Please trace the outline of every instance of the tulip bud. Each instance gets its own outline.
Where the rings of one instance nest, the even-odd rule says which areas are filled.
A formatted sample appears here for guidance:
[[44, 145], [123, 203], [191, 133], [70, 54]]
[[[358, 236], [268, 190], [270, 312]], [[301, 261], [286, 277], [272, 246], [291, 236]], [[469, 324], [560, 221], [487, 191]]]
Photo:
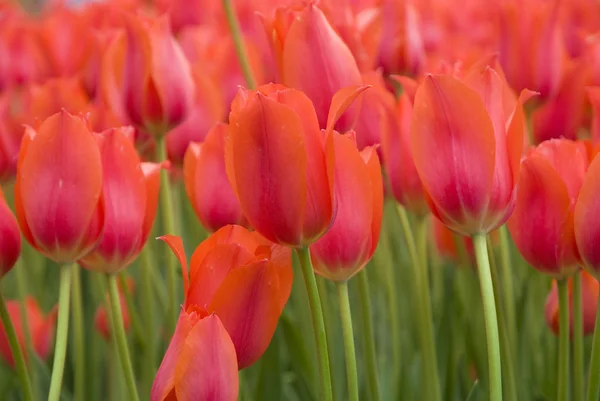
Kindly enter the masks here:
[[59, 263], [73, 262], [81, 258], [91, 251], [100, 240], [104, 225], [104, 205], [102, 201], [102, 169], [101, 156], [95, 139], [84, 118], [62, 111], [44, 120], [37, 130], [28, 127], [21, 146], [19, 157], [15, 190], [15, 204], [16, 214], [24, 236], [39, 252]]
[[334, 133], [335, 161], [335, 191], [337, 211], [333, 224], [324, 236], [311, 245], [310, 249], [315, 272], [331, 281], [346, 281], [359, 272], [373, 256], [379, 240], [383, 211], [383, 188], [380, 163], [376, 151], [370, 146], [359, 153], [353, 133], [342, 135]]
[[600, 239], [600, 158], [596, 154], [592, 161], [586, 174], [580, 189], [574, 211], [574, 233], [578, 249], [583, 266], [589, 273], [597, 279], [600, 277], [600, 250], [598, 246]]
[[186, 152], [184, 163], [184, 180], [186, 193], [195, 212], [203, 226], [210, 231], [215, 231], [224, 226], [229, 224], [248, 225], [243, 214], [238, 200], [235, 195], [227, 178], [225, 166], [225, 139], [228, 129], [226, 124], [219, 123], [210, 130], [203, 143], [191, 143]]
[[0, 279], [12, 269], [16, 262], [21, 252], [21, 237], [17, 222], [6, 202], [2, 191], [0, 188]]

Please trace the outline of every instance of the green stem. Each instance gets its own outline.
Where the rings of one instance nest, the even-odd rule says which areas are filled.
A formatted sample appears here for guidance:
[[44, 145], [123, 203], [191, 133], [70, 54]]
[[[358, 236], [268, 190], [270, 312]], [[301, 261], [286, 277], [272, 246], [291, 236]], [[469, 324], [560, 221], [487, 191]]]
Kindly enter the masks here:
[[568, 279], [558, 280], [559, 308], [559, 350], [557, 388], [557, 401], [568, 401], [569, 361], [569, 334], [570, 330], [569, 323], [569, 306], [568, 283]]
[[107, 275], [110, 302], [110, 306], [114, 327], [113, 334], [118, 351], [124, 373], [129, 395], [129, 399], [133, 401], [139, 401], [135, 378], [131, 361], [124, 327], [117, 281], [117, 276], [113, 274]]
[[323, 313], [317, 287], [316, 280], [311, 261], [309, 248], [305, 247], [296, 249], [304, 278], [310, 306], [316, 343], [318, 357], [320, 376], [320, 392], [322, 401], [333, 401], [330, 365], [329, 364], [329, 357], [324, 320]]
[[364, 268], [357, 276], [362, 314], [362, 324], [364, 331], [365, 351], [367, 362], [368, 383], [370, 391], [370, 401], [379, 401], [381, 397], [379, 386], [377, 363], [377, 356], [375, 346], [375, 341], [372, 318], [370, 293], [367, 272]]
[[346, 360], [347, 382], [348, 385], [349, 401], [359, 401], [359, 395], [358, 378], [355, 351], [355, 347], [351, 313], [347, 281], [346, 281], [336, 283], [338, 294], [338, 298], [340, 306], [340, 313], [343, 335]]
[[72, 272], [71, 264], [66, 264], [61, 266], [59, 295], [58, 306], [58, 317], [52, 374], [48, 399], [48, 401], [58, 401], [60, 398], [65, 364], [69, 326], [69, 313]]
[[146, 348], [146, 337], [143, 329], [141, 324], [141, 320], [138, 314], [134, 304], [132, 295], [130, 290], [127, 284], [126, 276], [126, 272], [122, 271], [118, 276], [119, 285], [121, 286], [121, 290], [125, 300], [127, 307], [131, 323], [135, 337], [142, 350]]
[[[27, 278], [24, 271], [25, 266], [23, 263], [23, 258], [19, 258], [14, 268], [16, 274], [17, 288], [19, 295], [19, 308], [21, 324], [23, 330], [25, 342], [25, 346], [23, 350], [23, 356], [25, 361], [29, 361], [29, 355], [35, 353], [32, 340], [31, 331], [27, 309], [27, 293], [26, 286]], [[36, 390], [35, 369], [29, 367], [28, 372], [29, 373], [32, 385], [32, 391]], [[33, 394], [35, 399], [35, 391]]]
[[589, 401], [597, 401], [600, 393], [600, 297], [598, 297], [596, 315], [595, 328], [593, 338], [589, 372], [587, 395], [586, 400]]
[[0, 291], [0, 317], [7, 339], [8, 339], [14, 362], [20, 382], [24, 401], [34, 401], [31, 383], [22, 350], [20, 345], [4, 299]]
[[583, 318], [581, 273], [577, 273], [573, 278], [573, 335], [573, 378], [574, 382], [573, 384], [574, 400], [584, 400], [584, 358], [583, 335]]
[[84, 330], [83, 313], [80, 268], [76, 263], [72, 263], [72, 270], [71, 301], [73, 327], [74, 363], [74, 375], [75, 379], [74, 386], [74, 400], [85, 400], [85, 396], [86, 362], [86, 349], [84, 337]]
[[502, 384], [501, 363], [499, 339], [498, 322], [488, 253], [486, 239], [486, 235], [473, 235], [473, 243], [477, 262], [481, 293], [483, 305], [487, 340], [487, 345], [488, 353], [490, 401], [502, 401]]
[[427, 220], [422, 218], [417, 227], [419, 242], [421, 250], [421, 260], [419, 257], [419, 253], [415, 244], [415, 237], [408, 218], [406, 211], [402, 206], [398, 204], [397, 208], [401, 223], [410, 258], [416, 285], [415, 294], [415, 307], [418, 308], [417, 319], [420, 333], [419, 338], [421, 350], [423, 357], [423, 378], [427, 378], [428, 384], [425, 389], [429, 394], [425, 399], [433, 401], [441, 401], [441, 394], [434, 337], [430, 290], [428, 273], [426, 247], [422, 244], [426, 241], [427, 227]]
[[[335, 322], [336, 317], [332, 308], [334, 305], [331, 301], [326, 279], [320, 277], [316, 277], [317, 287], [323, 312], [327, 342], [329, 353], [329, 360], [332, 377], [336, 377], [336, 368], [334, 350], [335, 345], [338, 340], [335, 336], [333, 331], [335, 326], [336, 320]], [[334, 391], [333, 387], [331, 391]]]
[[[166, 324], [170, 334], [175, 327], [177, 315], [176, 311], [177, 305], [177, 267], [175, 257], [171, 252], [164, 252], [166, 259], [166, 271], [168, 295], [168, 302], [166, 306]], [[177, 231], [175, 226], [173, 201], [173, 197], [167, 169], [162, 169], [161, 174], [160, 203], [163, 234], [168, 234], [175, 235]], [[165, 134], [158, 136], [158, 161], [168, 160]]]
[[256, 89], [256, 84], [249, 61], [248, 55], [247, 55], [240, 27], [234, 10], [230, 0], [223, 0], [223, 4], [229, 28], [233, 39], [240, 64], [246, 82], [249, 89]]
[[147, 346], [145, 356], [146, 360], [144, 364], [144, 389], [150, 389], [154, 380], [155, 372], [156, 350], [156, 331], [154, 317], [154, 300], [152, 288], [152, 276], [154, 273], [154, 266], [152, 262], [151, 249], [148, 243], [143, 249], [140, 256], [141, 264], [141, 272], [140, 276], [141, 286], [141, 297], [145, 306], [144, 310], [147, 312], [145, 318], [145, 324], [147, 336]]
[[503, 293], [502, 298], [504, 301], [504, 318], [508, 337], [510, 344], [517, 345], [516, 322], [515, 312], [513, 275], [514, 275], [511, 264], [509, 237], [506, 224], [499, 229], [500, 241], [500, 252], [501, 272]]

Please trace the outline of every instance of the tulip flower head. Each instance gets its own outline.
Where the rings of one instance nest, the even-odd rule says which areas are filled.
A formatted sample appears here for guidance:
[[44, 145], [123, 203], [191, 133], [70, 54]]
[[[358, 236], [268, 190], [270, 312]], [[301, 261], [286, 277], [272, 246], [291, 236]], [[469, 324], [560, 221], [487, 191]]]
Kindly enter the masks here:
[[321, 132], [315, 110], [309, 98], [300, 91], [273, 84], [260, 86], [256, 91], [241, 90], [232, 104], [229, 134], [226, 140], [225, 155], [227, 174], [233, 190], [250, 225], [265, 237], [273, 242], [294, 247], [307, 246], [323, 235], [331, 223], [334, 213], [334, 155], [332, 129], [338, 119], [354, 100], [366, 87], [350, 87], [342, 89], [332, 98], [326, 132]]
[[21, 236], [17, 222], [6, 202], [2, 191], [0, 188], [0, 279], [12, 269], [18, 258], [21, 251]]
[[335, 190], [337, 209], [336, 217], [332, 225], [325, 235], [310, 246], [311, 256], [316, 273], [332, 281], [346, 281], [359, 272], [371, 258], [378, 244], [383, 212], [383, 186], [379, 159], [373, 146], [366, 148], [359, 153], [353, 133], [342, 135], [334, 133], [335, 163]]
[[49, 117], [36, 129], [27, 126], [19, 155], [15, 192], [15, 204], [16, 214], [23, 234], [30, 244], [45, 256], [59, 263], [73, 262], [82, 258], [94, 248], [101, 238], [104, 225], [104, 203], [102, 199], [102, 166], [100, 150], [85, 118], [71, 115], [64, 110]]

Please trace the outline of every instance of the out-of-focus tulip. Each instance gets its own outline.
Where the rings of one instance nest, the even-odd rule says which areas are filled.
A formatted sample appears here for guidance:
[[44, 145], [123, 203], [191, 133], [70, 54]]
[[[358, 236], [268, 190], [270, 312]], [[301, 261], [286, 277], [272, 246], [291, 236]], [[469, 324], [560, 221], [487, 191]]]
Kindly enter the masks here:
[[521, 106], [527, 92], [517, 101], [500, 74], [490, 67], [477, 66], [466, 74], [463, 82], [448, 75], [428, 75], [416, 93], [411, 124], [411, 151], [432, 213], [451, 229], [464, 235], [488, 233], [505, 223], [512, 211], [522, 152], [525, 121]]
[[592, 118], [590, 130], [591, 139], [594, 144], [598, 144], [600, 141], [600, 87], [588, 87], [587, 90], [587, 94], [592, 111]]
[[[110, 319], [108, 315], [110, 312], [105, 304], [102, 304], [97, 307], [94, 319], [95, 328], [106, 341], [110, 341], [111, 335]], [[130, 327], [130, 320], [129, 311], [123, 288], [122, 281], [119, 281], [119, 287], [118, 285], [120, 303], [120, 307], [122, 312], [123, 324], [124, 329], [127, 333]], [[127, 292], [131, 294], [133, 292], [134, 282], [131, 278], [126, 281]], [[107, 293], [104, 299], [108, 300], [109, 298]]]
[[462, 250], [458, 247], [463, 247], [469, 262], [474, 262], [475, 259], [473, 243], [471, 237], [461, 235], [453, 232], [449, 229], [437, 218], [433, 217], [431, 220], [432, 224], [433, 238], [437, 252], [443, 257], [457, 263], [461, 263], [461, 254]]
[[229, 224], [248, 225], [242, 211], [239, 202], [232, 189], [227, 177], [225, 165], [225, 140], [228, 129], [227, 124], [219, 123], [210, 130], [203, 143], [191, 143], [185, 155], [183, 170], [185, 189], [189, 200], [195, 212], [203, 226], [210, 231], [215, 231], [224, 226]]
[[202, 68], [194, 68], [193, 74], [196, 86], [196, 101], [186, 120], [169, 132], [166, 138], [167, 148], [169, 159], [174, 163], [181, 164], [189, 144], [192, 142], [202, 142], [211, 128], [219, 121], [223, 121], [226, 115], [221, 89], [216, 84], [216, 83], [205, 74]]
[[152, 387], [150, 401], [166, 401], [175, 400], [182, 401], [205, 400], [234, 401], [238, 400], [239, 383], [236, 351], [229, 335], [219, 317], [215, 314], [210, 314], [200, 307], [192, 307], [181, 311], [174, 334], [156, 376]]
[[101, 240], [93, 251], [80, 260], [81, 264], [88, 269], [105, 273], [114, 273], [128, 266], [136, 258], [146, 242], [153, 225], [158, 204], [161, 165], [153, 163], [141, 163], [133, 143], [133, 129], [129, 127], [108, 129], [96, 136], [100, 150], [103, 168], [103, 176], [104, 228]]
[[598, 246], [600, 238], [600, 157], [596, 154], [591, 163], [581, 186], [574, 211], [574, 231], [579, 253], [584, 268], [597, 279], [600, 278], [600, 250]]
[[105, 53], [102, 69], [101, 88], [105, 101], [122, 120], [138, 127], [143, 127], [154, 134], [165, 135], [169, 129], [183, 121], [189, 113], [193, 105], [194, 93], [194, 85], [189, 64], [171, 32], [168, 20], [164, 17], [151, 21], [146, 21], [128, 15], [125, 25], [125, 32], [115, 38]]
[[356, 146], [356, 141], [352, 132], [346, 135], [334, 134], [335, 162], [335, 196], [337, 208], [335, 220], [326, 234], [310, 246], [315, 272], [328, 279], [335, 281], [346, 281], [356, 274], [368, 263], [378, 245], [383, 213], [383, 186], [379, 159], [374, 148], [370, 146], [359, 152]]
[[[581, 271], [577, 273], [581, 276], [581, 289], [583, 316], [583, 332], [585, 336], [594, 332], [595, 322], [599, 292], [599, 282], [585, 271]], [[558, 290], [556, 281], [553, 281], [551, 290], [546, 300], [545, 311], [546, 321], [553, 332], [558, 336], [559, 330], [559, 309]], [[571, 335], [573, 331], [573, 296], [572, 292], [573, 278], [568, 278], [569, 312], [570, 321], [569, 324]]]
[[[333, 95], [342, 88], [352, 85], [357, 85], [361, 83], [361, 77], [356, 61], [348, 47], [334, 30], [319, 7], [310, 2], [300, 10], [288, 9], [278, 9], [273, 20], [264, 20], [268, 36], [272, 41], [273, 48], [280, 67], [281, 81], [286, 86], [300, 90], [313, 102], [320, 126], [325, 127], [327, 123], [328, 113]], [[341, 132], [348, 130], [354, 125], [360, 105], [356, 104], [339, 122], [337, 128]]]
[[565, 277], [578, 269], [579, 259], [573, 226], [574, 210], [589, 162], [586, 147], [584, 143], [563, 139], [546, 141], [530, 151], [523, 160], [519, 179], [515, 210], [507, 225], [518, 249], [526, 261], [536, 269], [559, 278]]
[[102, 199], [102, 170], [101, 155], [97, 144], [83, 117], [73, 116], [64, 110], [44, 120], [37, 130], [28, 127], [21, 146], [19, 157], [15, 190], [15, 205], [16, 213], [23, 235], [39, 252], [59, 263], [71, 262], [82, 258], [96, 246], [101, 237], [104, 224], [104, 205]]
[[33, 124], [37, 120], [43, 120], [52, 115], [59, 112], [63, 109], [71, 113], [83, 113], [89, 111], [89, 100], [84, 89], [79, 80], [72, 78], [60, 78], [49, 80], [39, 85], [32, 85], [26, 90], [22, 113], [25, 119], [29, 124]]
[[17, 222], [13, 214], [5, 201], [4, 195], [0, 187], [0, 279], [11, 270], [20, 255], [21, 247], [21, 236]]
[[[34, 351], [40, 359], [45, 360], [49, 355], [54, 332], [56, 317], [55, 309], [47, 315], [41, 311], [35, 298], [31, 297], [26, 297], [25, 302], [26, 317], [30, 331]], [[20, 312], [20, 301], [14, 300], [6, 301], [6, 306], [17, 336], [18, 341], [21, 349], [25, 349], [25, 333], [22, 324], [22, 318]], [[4, 326], [0, 322], [0, 355], [10, 366], [14, 366], [14, 362], [8, 340], [4, 330]]]
[[0, 96], [0, 183], [11, 181], [16, 176], [16, 168], [21, 140], [23, 135], [23, 131], [21, 116], [14, 115], [19, 114], [12, 111], [19, 106], [21, 101], [21, 97], [16, 91], [5, 91]]
[[332, 100], [327, 133], [321, 133], [315, 110], [309, 98], [300, 91], [273, 84], [260, 86], [257, 91], [241, 90], [232, 104], [230, 116], [230, 133], [227, 138], [225, 156], [228, 177], [244, 214], [252, 226], [269, 240], [281, 244], [296, 247], [309, 245], [325, 233], [334, 215], [333, 187], [334, 169], [334, 153], [331, 129], [340, 116], [365, 87], [351, 87], [342, 89]]
[[182, 265], [184, 272], [185, 298], [182, 315], [186, 318], [192, 311], [203, 311], [207, 314], [216, 314], [229, 334], [236, 350], [238, 368], [242, 369], [255, 363], [266, 350], [276, 329], [277, 323], [290, 294], [293, 278], [290, 249], [269, 242], [255, 232], [250, 232], [243, 227], [230, 225], [221, 228], [198, 246], [191, 258], [189, 284], [187, 276], [187, 266], [182, 242], [178, 237], [166, 236], [162, 238], [172, 249]]

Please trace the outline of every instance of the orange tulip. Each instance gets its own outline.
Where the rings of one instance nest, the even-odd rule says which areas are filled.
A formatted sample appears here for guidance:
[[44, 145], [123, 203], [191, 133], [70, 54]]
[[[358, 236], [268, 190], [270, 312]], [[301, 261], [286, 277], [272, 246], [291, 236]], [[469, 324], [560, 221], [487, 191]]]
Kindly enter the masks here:
[[62, 78], [58, 79], [51, 79], [39, 85], [33, 85], [27, 88], [23, 105], [24, 109], [22, 113], [29, 124], [33, 124], [37, 120], [43, 120], [50, 116], [59, 112], [63, 109], [73, 114], [87, 112], [89, 108], [89, 100], [83, 87], [78, 80], [71, 78]]
[[356, 146], [356, 141], [353, 133], [342, 135], [335, 133], [334, 137], [335, 159], [335, 191], [337, 210], [335, 220], [326, 234], [310, 246], [311, 256], [316, 273], [333, 281], [346, 281], [359, 272], [372, 257], [378, 244], [383, 214], [383, 186], [379, 159], [374, 148], [370, 146], [359, 152]]
[[290, 295], [293, 278], [290, 249], [269, 242], [255, 232], [250, 232], [243, 227], [230, 225], [220, 229], [197, 247], [190, 261], [190, 274], [188, 283], [186, 259], [181, 239], [173, 236], [161, 237], [168, 244], [179, 259], [184, 271], [184, 282], [185, 298], [181, 319], [195, 311], [201, 311], [203, 315], [216, 314], [229, 334], [235, 347], [239, 369], [250, 366], [260, 358], [267, 348], [275, 331], [278, 320]]
[[7, 273], [10, 271], [16, 262], [21, 252], [21, 237], [18, 225], [16, 220], [5, 200], [3, 192], [0, 187], [0, 279]]
[[[288, 87], [303, 91], [313, 103], [321, 127], [326, 127], [332, 97], [339, 89], [352, 85], [359, 85], [361, 81], [360, 73], [355, 59], [350, 50], [330, 24], [321, 9], [312, 2], [308, 2], [302, 9], [297, 10], [290, 8], [277, 10], [272, 20], [264, 19], [268, 37], [272, 39], [272, 46], [279, 64], [281, 82]], [[353, 127], [360, 107], [357, 103], [338, 124], [339, 131], [345, 131]]]
[[310, 99], [300, 91], [273, 84], [260, 86], [257, 91], [241, 90], [232, 104], [230, 119], [230, 134], [227, 138], [225, 155], [228, 177], [245, 215], [252, 227], [272, 242], [295, 247], [306, 246], [322, 236], [330, 224], [334, 214], [333, 189], [334, 167], [334, 152], [331, 131], [339, 117], [365, 87], [351, 87], [343, 89], [334, 96], [328, 120], [328, 130], [324, 135], [320, 132], [317, 117]]
[[105, 101], [122, 120], [131, 123], [137, 127], [143, 127], [154, 134], [163, 135], [171, 128], [184, 120], [192, 107], [194, 96], [194, 85], [189, 64], [171, 33], [168, 21], [165, 17], [152, 21], [144, 21], [129, 15], [125, 23], [125, 32], [115, 38], [106, 51], [102, 68], [101, 86]]
[[64, 110], [44, 120], [37, 130], [28, 127], [21, 146], [19, 157], [15, 190], [15, 207], [18, 220], [23, 234], [33, 247], [46, 256], [59, 263], [72, 262], [82, 258], [94, 248], [101, 238], [104, 224], [104, 205], [102, 199], [102, 170], [101, 155], [96, 142], [83, 117], [73, 116]]
[[203, 143], [191, 143], [186, 152], [183, 169], [185, 188], [188, 198], [195, 212], [203, 226], [210, 231], [215, 231], [224, 226], [229, 224], [248, 225], [239, 203], [227, 178], [225, 166], [225, 139], [228, 129], [226, 124], [219, 123], [210, 130]]
[[96, 136], [100, 150], [103, 167], [103, 200], [105, 208], [104, 230], [100, 242], [93, 251], [80, 260], [81, 264], [88, 269], [105, 273], [115, 273], [131, 264], [141, 251], [152, 228], [158, 205], [161, 165], [153, 163], [142, 163], [133, 145], [133, 129], [129, 127], [108, 129]]
[[[599, 292], [599, 282], [583, 270], [577, 273], [581, 275], [581, 280], [583, 316], [583, 332], [585, 336], [594, 332], [595, 322]], [[559, 330], [559, 309], [558, 290], [556, 281], [554, 280], [546, 301], [545, 310], [546, 321], [553, 332], [558, 336]], [[573, 278], [569, 278], [568, 283], [570, 328], [571, 336], [573, 331], [573, 313], [572, 284]]]
[[574, 230], [574, 208], [589, 164], [587, 150], [584, 143], [564, 139], [546, 141], [530, 151], [523, 160], [514, 213], [508, 223], [509, 230], [518, 249], [526, 261], [536, 269], [559, 278], [565, 277], [578, 269], [579, 259]]
[[[33, 349], [39, 358], [44, 360], [49, 356], [51, 348], [56, 317], [55, 309], [47, 315], [41, 311], [35, 298], [28, 296], [25, 300], [26, 319], [29, 327], [32, 341]], [[25, 333], [22, 324], [22, 318], [20, 312], [20, 301], [14, 300], [6, 301], [6, 306], [16, 334], [21, 349], [25, 349]], [[14, 362], [8, 340], [4, 330], [4, 326], [0, 322], [0, 355], [10, 366], [14, 366]]]
[[464, 235], [470, 235], [490, 232], [505, 223], [512, 211], [523, 146], [523, 135], [525, 128], [525, 121], [521, 106], [528, 93], [524, 92], [517, 102], [500, 74], [489, 66], [483, 67], [477, 65], [465, 75], [463, 82], [448, 75], [428, 75], [416, 92], [411, 126], [411, 151], [432, 213], [451, 229]]

